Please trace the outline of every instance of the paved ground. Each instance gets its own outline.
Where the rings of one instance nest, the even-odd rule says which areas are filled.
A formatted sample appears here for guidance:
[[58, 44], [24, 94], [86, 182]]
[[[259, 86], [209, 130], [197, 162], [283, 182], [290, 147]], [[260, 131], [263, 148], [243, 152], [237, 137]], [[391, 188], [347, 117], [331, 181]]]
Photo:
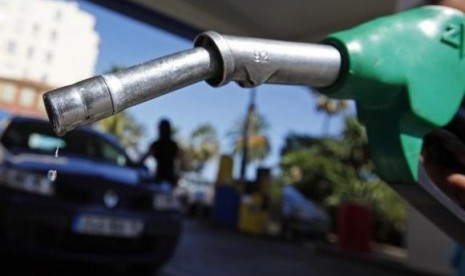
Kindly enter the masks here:
[[295, 276], [302, 275], [308, 276], [315, 275], [341, 275], [350, 276], [375, 275], [379, 276], [390, 275], [423, 275], [391, 265], [380, 265], [380, 263], [364, 262], [356, 258], [350, 258], [320, 250], [315, 245], [253, 237], [222, 229], [218, 229], [204, 222], [194, 221], [186, 221], [184, 234], [179, 245], [178, 250], [174, 258], [164, 269], [160, 275], [165, 276], [181, 276], [246, 275], [256, 276], [265, 275], [269, 276], [278, 275], [291, 275]]
[[[230, 230], [214, 228], [207, 221], [186, 220], [185, 229], [176, 254], [170, 263], [168, 263], [160, 273], [161, 276], [238, 276], [275, 276], [291, 275], [296, 276], [302, 275], [309, 276], [316, 275], [321, 276], [332, 275], [356, 276], [371, 275], [382, 276], [395, 275], [402, 276], [423, 275], [391, 265], [387, 266], [383, 263], [364, 262], [359, 259], [335, 254], [330, 250], [322, 250], [316, 244], [292, 242], [275, 239], [246, 236]], [[113, 275], [111, 271], [87, 267], [83, 265], [70, 267], [61, 263], [52, 264], [48, 263], [42, 263], [31, 266], [19, 259], [14, 262], [0, 258], [0, 275], [99, 275]], [[127, 275], [138, 275], [133, 271], [128, 271]]]

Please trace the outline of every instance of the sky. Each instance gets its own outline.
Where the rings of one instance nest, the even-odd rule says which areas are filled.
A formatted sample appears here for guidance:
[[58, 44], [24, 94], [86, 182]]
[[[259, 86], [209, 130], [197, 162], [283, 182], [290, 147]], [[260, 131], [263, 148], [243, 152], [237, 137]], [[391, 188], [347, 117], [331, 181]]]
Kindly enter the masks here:
[[[236, 83], [231, 83], [220, 88], [213, 88], [203, 82], [184, 88], [169, 94], [127, 109], [145, 129], [146, 135], [141, 143], [141, 148], [146, 149], [151, 140], [157, 138], [156, 127], [161, 118], [168, 118], [178, 131], [178, 137], [186, 139], [194, 128], [204, 123], [208, 123], [214, 126], [221, 141], [221, 153], [230, 153], [232, 149], [231, 142], [226, 136], [227, 132], [231, 129], [240, 117], [245, 115], [250, 96], [250, 89], [241, 88]], [[106, 73], [112, 66], [116, 65], [125, 67], [141, 63], [149, 60], [192, 48], [192, 41], [153, 27], [84, 1], [79, 0], [78, 4], [82, 9], [91, 13], [96, 17], [96, 29], [100, 37], [99, 53], [96, 69], [96, 74]], [[300, 86], [268, 85], [262, 85], [257, 88], [256, 104], [258, 112], [264, 115], [270, 125], [268, 136], [271, 142], [272, 152], [262, 164], [274, 168], [278, 167], [280, 157], [279, 153], [284, 143], [285, 135], [292, 133], [315, 135], [321, 135], [325, 118], [323, 114], [316, 112], [315, 105], [316, 97], [309, 88]], [[330, 135], [337, 135], [341, 132], [342, 124], [341, 117], [331, 120]], [[211, 162], [206, 168], [204, 172], [205, 177], [213, 180], [216, 175], [216, 162]], [[254, 170], [251, 166], [247, 174], [250, 178], [254, 176]], [[237, 172], [238, 163], [235, 167]]]

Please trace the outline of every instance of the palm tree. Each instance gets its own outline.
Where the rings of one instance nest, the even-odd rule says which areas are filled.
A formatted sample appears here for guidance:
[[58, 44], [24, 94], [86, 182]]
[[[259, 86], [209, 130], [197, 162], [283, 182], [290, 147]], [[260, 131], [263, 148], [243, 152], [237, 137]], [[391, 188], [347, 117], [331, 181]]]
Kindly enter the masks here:
[[120, 142], [123, 146], [131, 150], [135, 150], [137, 153], [137, 147], [139, 143], [140, 139], [144, 135], [144, 130], [142, 126], [136, 122], [136, 121], [126, 110], [106, 118], [96, 123], [96, 127], [97, 127], [103, 131], [113, 134]]
[[317, 111], [324, 112], [326, 115], [326, 119], [323, 125], [322, 133], [327, 136], [329, 133], [330, 126], [331, 120], [335, 115], [340, 113], [344, 111], [348, 108], [348, 101], [346, 100], [340, 100], [332, 99], [324, 95], [318, 95], [317, 103], [316, 108]]
[[232, 130], [228, 134], [228, 136], [232, 137], [233, 143], [233, 154], [237, 155], [241, 153], [242, 157], [240, 175], [240, 179], [245, 181], [245, 173], [246, 167], [249, 162], [260, 161], [265, 159], [271, 151], [271, 147], [266, 133], [269, 127], [269, 125], [262, 114], [257, 114], [255, 107], [255, 91], [252, 92], [251, 101], [246, 116], [238, 120]]
[[208, 124], [202, 124], [195, 128], [192, 132], [190, 136], [190, 140], [188, 144], [184, 150], [184, 162], [188, 163], [187, 167], [191, 170], [193, 170], [197, 172], [201, 172], [207, 162], [217, 155], [219, 151], [219, 142], [217, 137], [217, 133], [215, 129], [212, 125]]

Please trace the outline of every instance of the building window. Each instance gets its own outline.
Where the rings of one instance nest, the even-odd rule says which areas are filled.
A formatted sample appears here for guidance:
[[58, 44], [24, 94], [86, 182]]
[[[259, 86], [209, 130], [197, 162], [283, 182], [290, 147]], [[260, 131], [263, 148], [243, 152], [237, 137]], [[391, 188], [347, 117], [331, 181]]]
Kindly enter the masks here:
[[45, 57], [45, 62], [47, 63], [51, 63], [53, 56], [54, 55], [50, 52], [48, 52]]
[[36, 22], [33, 26], [32, 32], [35, 36], [36, 35], [38, 34], [40, 30], [40, 27]]
[[5, 83], [7, 84], [0, 84], [0, 101], [6, 103], [12, 103], [15, 101], [16, 91], [16, 86], [10, 83]]
[[9, 41], [7, 45], [7, 52], [10, 54], [14, 54], [16, 51], [16, 42], [14, 41]]
[[30, 46], [27, 51], [27, 58], [29, 59], [33, 58], [34, 54], [34, 48], [31, 46]]
[[55, 21], [60, 21], [62, 17], [62, 12], [61, 10], [57, 10], [55, 13]]
[[36, 93], [34, 89], [28, 88], [27, 87], [22, 89], [21, 90], [20, 99], [19, 104], [24, 107], [30, 107], [34, 105]]
[[57, 39], [57, 31], [55, 30], [53, 30], [50, 35], [50, 38], [52, 42], [55, 42]]

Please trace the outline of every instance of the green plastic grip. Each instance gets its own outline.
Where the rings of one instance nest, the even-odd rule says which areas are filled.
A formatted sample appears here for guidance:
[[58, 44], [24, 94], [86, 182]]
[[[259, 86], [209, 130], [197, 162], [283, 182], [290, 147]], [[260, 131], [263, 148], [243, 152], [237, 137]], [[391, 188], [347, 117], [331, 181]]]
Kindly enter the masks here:
[[361, 25], [353, 29], [332, 34], [323, 42], [333, 45], [339, 49], [343, 57], [343, 63], [341, 73], [335, 85], [319, 91], [329, 96], [336, 98], [352, 99], [356, 101], [358, 118], [366, 126], [372, 157], [376, 165], [378, 174], [388, 182], [413, 183], [418, 180], [418, 167], [424, 135], [436, 128], [446, 125], [456, 113], [463, 99], [465, 86], [465, 15], [454, 9], [436, 6], [426, 6], [420, 8], [381, 18]]

